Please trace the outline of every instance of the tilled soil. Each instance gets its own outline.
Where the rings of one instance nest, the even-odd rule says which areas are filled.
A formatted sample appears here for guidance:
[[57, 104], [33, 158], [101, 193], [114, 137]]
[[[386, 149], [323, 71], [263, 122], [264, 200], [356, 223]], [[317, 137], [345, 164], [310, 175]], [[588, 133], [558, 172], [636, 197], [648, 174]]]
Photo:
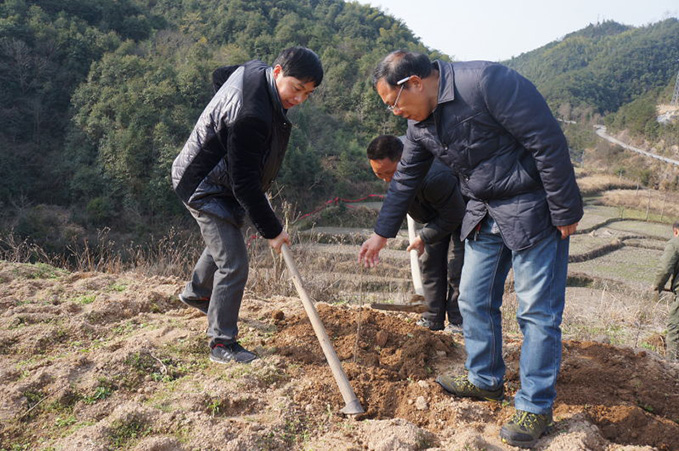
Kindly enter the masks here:
[[[363, 306], [317, 304], [318, 311], [353, 388], [366, 412], [356, 418], [346, 418], [338, 412], [345, 404], [298, 298], [245, 296], [241, 313], [241, 342], [262, 357], [249, 365], [211, 363], [207, 358], [204, 315], [180, 305], [175, 296], [184, 283], [174, 278], [145, 278], [135, 274], [66, 273], [41, 266], [0, 263], [0, 449], [169, 450], [218, 449], [232, 450], [255, 449], [419, 450], [424, 449], [510, 449], [497, 438], [502, 424], [514, 413], [510, 400], [503, 403], [478, 402], [449, 396], [434, 382], [436, 374], [462, 372], [465, 355], [462, 337], [415, 326], [416, 314], [379, 312]], [[649, 351], [571, 340], [565, 342], [555, 413], [556, 429], [537, 444], [540, 450], [679, 449], [679, 368]], [[519, 336], [506, 336], [504, 352], [507, 369], [506, 389], [510, 397], [518, 388]]]

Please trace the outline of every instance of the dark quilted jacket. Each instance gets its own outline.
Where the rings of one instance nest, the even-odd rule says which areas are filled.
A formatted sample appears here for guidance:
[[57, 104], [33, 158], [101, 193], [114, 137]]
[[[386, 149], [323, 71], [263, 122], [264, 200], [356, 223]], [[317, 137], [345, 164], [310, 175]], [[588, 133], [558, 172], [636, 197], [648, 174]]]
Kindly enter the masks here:
[[437, 242], [459, 229], [465, 212], [465, 203], [460, 192], [458, 180], [449, 168], [436, 160], [426, 175], [408, 209], [408, 214], [416, 221], [426, 225], [418, 232], [421, 239], [428, 244]]
[[458, 175], [463, 195], [469, 199], [461, 231], [462, 239], [467, 238], [488, 212], [496, 222], [506, 245], [514, 251], [528, 248], [555, 231], [555, 227], [577, 223], [583, 215], [582, 199], [576, 183], [565, 137], [543, 98], [530, 81], [505, 66], [488, 62], [448, 63], [435, 61], [440, 75], [438, 105], [433, 114], [422, 122], [409, 121], [403, 155], [391, 184], [375, 228], [376, 233], [384, 237], [395, 237], [411, 200], [434, 158], [438, 158]]

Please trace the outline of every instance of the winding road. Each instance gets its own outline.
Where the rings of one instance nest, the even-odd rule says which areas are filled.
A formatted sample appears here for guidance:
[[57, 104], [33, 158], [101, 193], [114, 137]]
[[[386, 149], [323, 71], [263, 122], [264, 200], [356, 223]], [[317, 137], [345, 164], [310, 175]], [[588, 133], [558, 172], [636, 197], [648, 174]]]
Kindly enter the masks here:
[[639, 153], [643, 155], [663, 161], [674, 165], [679, 166], [679, 161], [674, 160], [648, 152], [630, 145], [626, 144], [619, 140], [611, 136], [606, 133], [606, 127], [599, 125], [595, 125], [595, 133], [600, 137], [610, 142], [618, 145], [626, 149]]

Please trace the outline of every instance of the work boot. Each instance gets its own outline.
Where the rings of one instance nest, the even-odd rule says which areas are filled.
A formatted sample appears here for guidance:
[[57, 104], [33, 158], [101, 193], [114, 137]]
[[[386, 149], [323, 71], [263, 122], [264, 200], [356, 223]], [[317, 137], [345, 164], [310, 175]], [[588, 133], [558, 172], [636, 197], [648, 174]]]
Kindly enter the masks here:
[[238, 342], [228, 343], [229, 344], [218, 343], [212, 347], [210, 355], [210, 360], [214, 362], [224, 364], [233, 361], [240, 363], [248, 363], [258, 358], [257, 355], [245, 349]]
[[446, 391], [459, 397], [467, 397], [490, 401], [500, 401], [504, 399], [504, 389], [503, 385], [494, 390], [486, 390], [478, 387], [469, 381], [467, 375], [451, 376], [438, 376], [435, 381]]
[[423, 317], [421, 317], [416, 323], [416, 325], [420, 326], [425, 327], [433, 331], [435, 331], [444, 330], [444, 326], [443, 322], [429, 320]]
[[181, 302], [190, 307], [195, 308], [207, 315], [209, 304], [209, 298], [190, 299], [186, 297], [179, 293], [178, 297]]
[[525, 448], [532, 448], [541, 436], [549, 432], [554, 425], [551, 411], [546, 414], [536, 414], [521, 410], [517, 410], [513, 417], [501, 429], [500, 436], [503, 442], [513, 446]]

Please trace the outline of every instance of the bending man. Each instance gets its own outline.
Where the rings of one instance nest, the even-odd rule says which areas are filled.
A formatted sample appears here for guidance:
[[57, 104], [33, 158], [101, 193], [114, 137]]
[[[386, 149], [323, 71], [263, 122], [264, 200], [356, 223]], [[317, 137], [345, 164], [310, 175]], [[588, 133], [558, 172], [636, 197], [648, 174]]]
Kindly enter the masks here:
[[[460, 241], [460, 227], [465, 209], [465, 204], [460, 192], [457, 178], [447, 166], [437, 160], [429, 170], [408, 209], [408, 213], [417, 223], [425, 224], [407, 250], [415, 249], [420, 257], [424, 295], [428, 310], [416, 324], [434, 330], [443, 330], [446, 315], [448, 319], [448, 326], [444, 328], [450, 332], [461, 332], [462, 318], [458, 304], [460, 278], [464, 257], [464, 243]], [[390, 183], [402, 154], [403, 146], [402, 140], [393, 135], [381, 135], [371, 141], [367, 149], [367, 155], [374, 173], [380, 179]]]

